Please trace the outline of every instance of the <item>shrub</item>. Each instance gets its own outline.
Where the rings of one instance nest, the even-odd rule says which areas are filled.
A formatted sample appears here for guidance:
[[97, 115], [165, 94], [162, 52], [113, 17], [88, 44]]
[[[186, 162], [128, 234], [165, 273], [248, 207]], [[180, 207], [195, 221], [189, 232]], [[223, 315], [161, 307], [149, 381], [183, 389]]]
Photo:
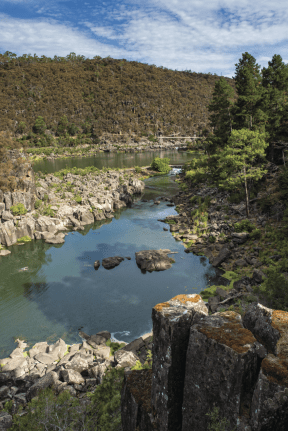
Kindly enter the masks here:
[[38, 200], [36, 201], [34, 207], [35, 205], [35, 209], [37, 209], [41, 206], [42, 202], [41, 200]]
[[194, 196], [190, 198], [190, 202], [192, 203], [196, 201], [197, 200], [197, 196]]
[[216, 239], [214, 236], [209, 236], [209, 239], [208, 239], [210, 243], [215, 243]]
[[256, 239], [260, 239], [261, 235], [261, 230], [259, 229], [255, 229], [249, 234], [249, 238], [254, 240]]
[[44, 197], [43, 198], [44, 202], [48, 201], [49, 197], [48, 194], [44, 194]]
[[136, 173], [140, 173], [142, 169], [140, 168], [142, 167], [136, 166], [135, 167], [135, 171]]
[[31, 241], [31, 237], [27, 235], [25, 236], [24, 236], [18, 239], [17, 240], [18, 244], [20, 242], [29, 242]]
[[14, 216], [23, 215], [25, 215], [27, 212], [27, 210], [22, 203], [19, 203], [15, 205], [10, 207], [10, 211], [12, 212]]
[[171, 169], [169, 165], [170, 158], [163, 158], [155, 157], [150, 165], [153, 170], [163, 173], [168, 173]]
[[46, 206], [43, 210], [43, 215], [47, 216], [54, 217], [55, 213], [54, 214], [54, 210], [52, 210], [50, 205], [49, 204], [47, 208]]
[[251, 232], [255, 229], [255, 225], [250, 222], [252, 221], [248, 220], [243, 220], [239, 223], [235, 223], [234, 225], [234, 228], [236, 232]]
[[80, 195], [76, 195], [75, 197], [75, 201], [78, 203], [81, 203], [82, 201], [82, 197]]
[[271, 308], [278, 310], [288, 311], [288, 282], [283, 275], [279, 273], [279, 269], [278, 266], [266, 269], [267, 277], [261, 285], [255, 288], [256, 293], [262, 292], [270, 302]]

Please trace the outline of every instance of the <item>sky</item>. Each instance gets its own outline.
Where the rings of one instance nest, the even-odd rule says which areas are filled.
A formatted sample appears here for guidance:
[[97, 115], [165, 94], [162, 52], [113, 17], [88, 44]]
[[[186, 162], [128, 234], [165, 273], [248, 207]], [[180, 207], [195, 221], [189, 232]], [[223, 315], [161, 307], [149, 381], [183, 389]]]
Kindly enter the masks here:
[[58, 56], [64, 57], [72, 52], [90, 59], [96, 56], [124, 59], [168, 68], [173, 70], [211, 73], [232, 78], [235, 74], [235, 65], [246, 51], [252, 55], [261, 68], [267, 67], [274, 54], [281, 55], [283, 62], [288, 64], [288, 32], [287, 21], [288, 15], [287, 0], [260, 0], [120, 0], [92, 1], [74, 0], [0, 0], [0, 53], [11, 52], [19, 56], [26, 54], [51, 57]]

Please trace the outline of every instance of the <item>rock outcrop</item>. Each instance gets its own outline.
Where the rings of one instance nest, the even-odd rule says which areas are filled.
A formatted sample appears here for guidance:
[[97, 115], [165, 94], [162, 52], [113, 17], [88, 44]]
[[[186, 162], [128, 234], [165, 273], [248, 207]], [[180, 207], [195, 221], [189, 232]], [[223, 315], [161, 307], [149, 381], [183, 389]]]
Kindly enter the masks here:
[[[145, 187], [144, 182], [132, 177], [122, 180], [118, 171], [110, 171], [94, 176], [90, 174], [84, 177], [67, 173], [62, 181], [53, 175], [47, 175], [44, 180], [40, 180], [37, 187], [31, 185], [29, 191], [20, 191], [0, 193], [0, 245], [9, 246], [16, 243], [18, 239], [28, 235], [33, 239], [43, 239], [47, 242], [56, 244], [64, 242], [64, 234], [59, 236], [59, 231], [64, 231], [70, 228], [77, 230], [88, 224], [114, 217], [113, 212], [132, 203], [132, 195], [141, 193]], [[53, 215], [38, 215], [34, 207], [36, 200], [49, 201]], [[9, 208], [21, 202], [27, 211], [26, 215], [14, 216]], [[74, 192], [82, 195], [82, 202], [77, 204], [75, 200], [75, 195], [68, 191], [63, 198], [63, 188], [74, 186]], [[44, 208], [44, 203], [39, 207]], [[55, 187], [59, 188], [57, 193]], [[54, 191], [50, 190], [54, 187]]]
[[208, 315], [208, 309], [198, 294], [192, 295], [179, 295], [167, 302], [156, 305], [152, 311], [153, 329], [152, 370], [130, 371], [125, 372], [121, 396], [121, 406], [122, 428], [128, 431], [187, 431], [208, 429], [210, 418], [206, 415], [214, 406], [219, 408], [219, 419], [226, 418], [229, 424], [226, 430], [257, 431], [288, 430], [288, 313], [267, 308], [257, 303], [252, 303], [242, 319], [240, 314], [230, 311]]
[[173, 252], [168, 249], [163, 249], [165, 250], [159, 249], [161, 250], [146, 250], [135, 252], [136, 261], [137, 265], [141, 268], [141, 271], [150, 271], [148, 272], [157, 271], [162, 271], [171, 268], [172, 263], [176, 263], [174, 259], [168, 257], [168, 254], [173, 254], [179, 252]]
[[147, 350], [152, 348], [152, 332], [129, 343], [121, 343], [122, 348], [111, 354], [110, 347], [106, 344], [112, 335], [107, 331], [102, 331], [90, 336], [80, 330], [79, 335], [84, 341], [78, 344], [68, 345], [60, 338], [55, 344], [50, 345], [46, 342], [39, 342], [27, 351], [23, 350], [28, 346], [24, 341], [16, 340], [18, 347], [11, 353], [9, 358], [0, 359], [0, 430], [8, 430], [13, 424], [12, 415], [2, 410], [6, 402], [12, 400], [13, 404], [12, 409], [13, 416], [21, 405], [24, 409], [19, 415], [27, 414], [26, 406], [31, 400], [39, 395], [40, 391], [49, 387], [53, 389], [57, 395], [66, 390], [74, 397], [79, 399], [80, 404], [84, 406], [91, 403], [85, 393], [94, 392], [95, 388], [101, 383], [108, 368], [113, 367], [118, 368], [123, 367], [126, 371], [131, 370], [138, 360], [142, 364], [150, 360], [147, 356]]

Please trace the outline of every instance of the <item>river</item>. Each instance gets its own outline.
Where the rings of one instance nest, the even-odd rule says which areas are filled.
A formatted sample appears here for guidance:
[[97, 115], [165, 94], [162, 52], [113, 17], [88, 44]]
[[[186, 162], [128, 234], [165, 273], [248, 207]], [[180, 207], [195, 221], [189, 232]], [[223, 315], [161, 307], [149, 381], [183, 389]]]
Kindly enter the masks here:
[[[173, 197], [179, 189], [172, 171], [169, 175], [154, 177], [145, 180], [146, 187], [143, 195], [136, 198], [130, 208], [124, 208], [114, 213], [115, 218], [102, 221], [84, 227], [83, 231], [75, 232], [69, 231], [64, 244], [51, 245], [42, 240], [34, 240], [21, 246], [15, 245], [6, 248], [12, 252], [9, 256], [0, 257], [0, 358], [8, 357], [17, 344], [13, 340], [22, 336], [30, 346], [41, 341], [47, 341], [50, 345], [61, 337], [68, 344], [82, 342], [77, 331], [81, 330], [91, 335], [103, 330], [109, 330], [115, 340], [129, 342], [152, 330], [152, 309], [157, 303], [164, 302], [179, 294], [198, 293], [211, 283], [216, 273], [206, 258], [184, 253], [184, 245], [174, 239], [169, 230], [164, 232], [163, 227], [170, 228], [167, 224], [157, 221], [178, 212], [163, 201], [158, 205], [153, 205], [153, 200], [160, 196]], [[169, 270], [143, 274], [136, 264], [135, 252], [142, 250], [166, 248], [179, 253], [171, 255], [176, 261]], [[131, 257], [131, 261], [126, 259], [113, 269], [107, 270], [101, 265], [97, 272], [92, 265], [97, 260], [116, 255]], [[26, 266], [30, 269], [19, 273], [19, 269]], [[80, 162], [72, 159], [71, 163]]]

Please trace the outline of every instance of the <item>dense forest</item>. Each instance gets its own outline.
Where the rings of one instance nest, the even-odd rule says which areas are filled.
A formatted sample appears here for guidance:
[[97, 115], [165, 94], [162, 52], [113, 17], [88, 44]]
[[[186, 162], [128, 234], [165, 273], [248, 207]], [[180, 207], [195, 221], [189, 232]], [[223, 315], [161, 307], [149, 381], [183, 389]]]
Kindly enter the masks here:
[[[16, 54], [8, 52], [0, 56], [0, 86], [1, 90], [0, 107], [0, 129], [8, 131], [14, 138], [38, 131], [34, 121], [41, 115], [45, 124], [44, 129], [47, 136], [63, 136], [66, 132], [71, 136], [81, 133], [88, 134], [96, 142], [105, 133], [140, 136], [158, 135], [161, 131], [164, 137], [176, 133], [182, 136], [191, 136], [201, 134], [205, 129], [209, 130], [207, 105], [211, 99], [214, 86], [219, 77], [211, 74], [205, 74], [188, 71], [183, 72], [141, 63], [134, 61], [119, 60], [97, 56], [90, 60], [72, 53], [66, 57], [41, 58], [24, 55], [17, 58]], [[226, 78], [224, 79], [235, 89], [234, 79]]]

